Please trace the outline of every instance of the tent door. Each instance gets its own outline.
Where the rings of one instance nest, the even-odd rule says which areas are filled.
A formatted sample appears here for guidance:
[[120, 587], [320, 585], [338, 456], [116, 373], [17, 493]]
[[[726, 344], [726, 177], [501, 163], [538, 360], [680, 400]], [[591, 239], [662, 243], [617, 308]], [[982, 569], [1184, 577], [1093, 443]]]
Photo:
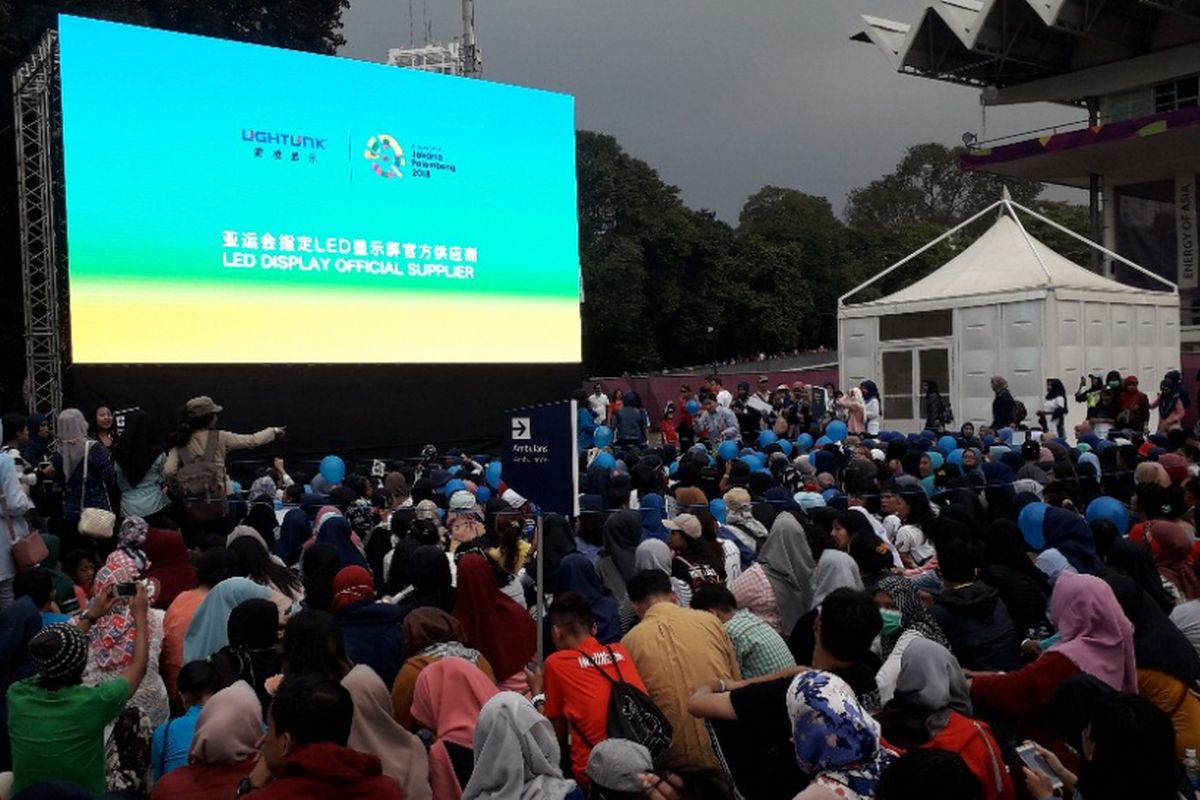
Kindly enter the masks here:
[[884, 425], [903, 429], [923, 424], [926, 416], [922, 385], [924, 381], [935, 381], [943, 397], [949, 399], [951, 394], [949, 348], [945, 346], [906, 346], [881, 351], [881, 364]]

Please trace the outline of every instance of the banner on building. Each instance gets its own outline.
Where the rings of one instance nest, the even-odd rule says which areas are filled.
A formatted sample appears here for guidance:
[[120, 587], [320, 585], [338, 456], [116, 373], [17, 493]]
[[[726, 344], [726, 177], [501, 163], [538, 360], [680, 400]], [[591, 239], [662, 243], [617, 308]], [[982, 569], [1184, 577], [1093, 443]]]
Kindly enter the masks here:
[[1178, 283], [1180, 288], [1198, 288], [1196, 226], [1197, 222], [1196, 207], [1196, 181], [1194, 175], [1178, 176], [1175, 182], [1176, 192], [1175, 215], [1176, 215]]

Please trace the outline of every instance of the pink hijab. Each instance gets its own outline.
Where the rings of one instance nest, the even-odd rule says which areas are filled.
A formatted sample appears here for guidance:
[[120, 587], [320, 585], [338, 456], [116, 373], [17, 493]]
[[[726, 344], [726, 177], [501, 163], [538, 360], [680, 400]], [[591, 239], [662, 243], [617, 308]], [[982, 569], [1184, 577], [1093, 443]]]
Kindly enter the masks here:
[[1133, 643], [1133, 629], [1107, 582], [1095, 576], [1063, 572], [1055, 584], [1050, 603], [1051, 618], [1062, 639], [1051, 648], [1070, 659], [1080, 670], [1101, 680], [1118, 691], [1137, 693], [1137, 679]]
[[436, 739], [429, 750], [429, 773], [433, 796], [441, 800], [458, 800], [463, 794], [443, 740], [472, 749], [475, 730], [483, 705], [499, 692], [495, 684], [474, 665], [464, 659], [456, 657], [444, 657], [422, 669], [416, 681], [412, 706], [412, 715], [415, 721], [433, 732]]
[[240, 764], [258, 753], [257, 743], [263, 732], [261, 706], [255, 691], [244, 681], [238, 681], [230, 686], [215, 693], [205, 704], [197, 720], [189, 755], [189, 763], [193, 765], [235, 765]]

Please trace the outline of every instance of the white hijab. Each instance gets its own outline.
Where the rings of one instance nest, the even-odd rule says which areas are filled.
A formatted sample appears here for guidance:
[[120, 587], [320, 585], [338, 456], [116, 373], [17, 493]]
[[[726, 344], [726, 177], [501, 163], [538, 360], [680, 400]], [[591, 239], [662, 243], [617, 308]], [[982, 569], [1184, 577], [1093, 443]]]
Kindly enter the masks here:
[[575, 782], [562, 776], [560, 748], [553, 727], [547, 718], [538, 713], [529, 701], [517, 693], [505, 691], [493, 696], [482, 708], [473, 738], [474, 770], [463, 791], [462, 800], [560, 800], [576, 788]]

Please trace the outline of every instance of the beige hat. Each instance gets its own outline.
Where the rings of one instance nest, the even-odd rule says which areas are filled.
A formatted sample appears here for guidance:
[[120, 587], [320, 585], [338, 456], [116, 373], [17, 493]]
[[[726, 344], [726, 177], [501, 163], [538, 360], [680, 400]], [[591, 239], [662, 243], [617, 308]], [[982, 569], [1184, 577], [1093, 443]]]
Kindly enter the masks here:
[[208, 396], [200, 396], [188, 400], [185, 406], [187, 416], [191, 418], [197, 418], [223, 411], [223, 407], [217, 404]]
[[700, 521], [695, 515], [684, 513], [677, 516], [673, 519], [664, 520], [663, 526], [669, 530], [677, 530], [690, 539], [699, 539], [702, 534], [702, 527]]

